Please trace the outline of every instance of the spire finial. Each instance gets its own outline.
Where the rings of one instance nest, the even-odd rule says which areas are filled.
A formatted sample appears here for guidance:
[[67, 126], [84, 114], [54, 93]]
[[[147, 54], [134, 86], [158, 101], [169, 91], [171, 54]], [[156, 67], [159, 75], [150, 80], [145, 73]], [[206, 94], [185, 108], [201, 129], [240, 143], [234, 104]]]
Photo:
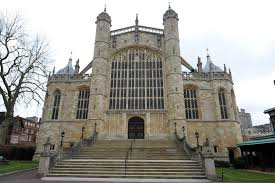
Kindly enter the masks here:
[[171, 9], [171, 2], [169, 0], [168, 5], [169, 5], [168, 8]]
[[106, 3], [104, 6], [104, 12], [106, 12]]
[[135, 24], [138, 25], [138, 13], [136, 13], [136, 17]]
[[70, 56], [69, 60], [72, 60], [72, 50], [70, 53]]
[[206, 48], [207, 57], [209, 57], [209, 50], [210, 49]]
[[225, 63], [224, 66], [224, 72], [227, 72], [227, 69]]

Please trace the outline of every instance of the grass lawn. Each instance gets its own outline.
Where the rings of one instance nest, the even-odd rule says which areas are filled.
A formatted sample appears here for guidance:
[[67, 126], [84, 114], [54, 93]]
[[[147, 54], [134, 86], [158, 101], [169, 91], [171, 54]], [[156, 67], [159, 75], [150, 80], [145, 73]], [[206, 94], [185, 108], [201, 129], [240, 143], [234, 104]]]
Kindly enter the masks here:
[[10, 161], [8, 165], [0, 165], [0, 175], [5, 173], [17, 171], [19, 170], [23, 170], [37, 167], [38, 166], [38, 162], [30, 161]]
[[271, 175], [269, 174], [252, 172], [247, 170], [230, 168], [216, 168], [217, 176], [220, 177], [222, 176], [222, 171], [223, 173], [225, 182], [275, 182], [275, 175]]

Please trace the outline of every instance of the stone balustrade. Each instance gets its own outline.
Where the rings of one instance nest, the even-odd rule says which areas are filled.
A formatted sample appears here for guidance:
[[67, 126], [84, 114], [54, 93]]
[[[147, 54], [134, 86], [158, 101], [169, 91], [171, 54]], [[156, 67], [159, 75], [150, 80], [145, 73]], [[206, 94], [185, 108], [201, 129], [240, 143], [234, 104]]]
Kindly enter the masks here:
[[[163, 35], [164, 33], [163, 29], [159, 29], [150, 27], [142, 26], [137, 26], [137, 30], [143, 32], [152, 33], [156, 34]], [[124, 28], [111, 31], [111, 36], [113, 36], [120, 35], [125, 33], [134, 32], [136, 30], [136, 26], [132, 26]]]
[[195, 72], [183, 72], [182, 75], [183, 79], [186, 80], [207, 80], [205, 81], [214, 80], [227, 80], [233, 83], [232, 78], [232, 76], [226, 72], [213, 72], [207, 73], [201, 72], [203, 73]]
[[85, 81], [89, 81], [91, 78], [92, 77], [88, 74], [84, 74], [86, 75], [77, 75], [79, 76], [73, 75], [74, 76], [68, 75], [53, 75], [48, 77], [48, 83], [55, 82], [62, 82], [67, 81], [74, 82]]

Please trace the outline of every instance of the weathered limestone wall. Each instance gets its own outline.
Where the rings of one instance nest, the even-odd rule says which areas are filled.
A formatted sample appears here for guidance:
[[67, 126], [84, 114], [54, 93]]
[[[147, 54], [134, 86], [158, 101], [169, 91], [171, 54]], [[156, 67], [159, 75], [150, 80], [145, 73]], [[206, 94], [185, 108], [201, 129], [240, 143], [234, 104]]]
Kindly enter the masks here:
[[[128, 121], [133, 117], [139, 117], [143, 119], [144, 121], [144, 138], [147, 139], [167, 139], [169, 135], [168, 133], [168, 129], [167, 114], [165, 113], [142, 113], [136, 114], [132, 113], [118, 113], [116, 114], [107, 114], [107, 119], [106, 123], [102, 124], [104, 127], [99, 130], [103, 130], [104, 135], [105, 136], [101, 138], [114, 139], [128, 139]], [[102, 135], [102, 132], [98, 132], [101, 133]]]
[[81, 80], [75, 81], [65, 80], [58, 82], [50, 82], [48, 85], [48, 90], [43, 112], [43, 117], [42, 121], [52, 121], [51, 117], [54, 100], [54, 93], [56, 90], [60, 90], [61, 94], [60, 104], [59, 109], [58, 119], [53, 121], [69, 121], [76, 118], [77, 103], [78, 101], [79, 89], [84, 88], [89, 88], [90, 86], [90, 79], [86, 79], [88, 80]]
[[218, 95], [218, 90], [222, 87], [225, 91], [225, 95], [227, 107], [228, 115], [228, 119], [226, 120], [239, 121], [234, 93], [233, 84], [230, 82], [226, 80], [216, 80], [206, 81], [198, 79], [190, 80], [185, 80], [184, 78], [183, 83], [183, 87], [186, 88], [191, 86], [197, 89], [197, 98], [199, 110], [199, 116], [200, 120], [205, 121], [222, 121], [221, 117], [220, 110]]
[[[163, 36], [159, 37], [159, 36], [158, 34], [149, 33], [139, 32], [139, 41], [137, 42], [136, 43], [134, 38], [135, 36], [135, 32], [131, 32], [127, 33], [113, 36], [116, 40], [116, 47], [112, 49], [115, 50], [125, 47], [130, 46], [137, 44], [140, 45], [144, 45], [158, 49], [162, 49], [163, 43]], [[160, 39], [161, 44], [159, 48], [158, 39], [160, 38]]]
[[196, 146], [197, 142], [196, 141], [195, 132], [198, 131], [200, 136], [199, 139], [199, 144], [202, 145], [206, 138], [208, 138], [210, 142], [210, 144], [218, 147], [218, 152], [227, 152], [227, 148], [230, 147], [236, 147], [236, 144], [240, 142], [242, 138], [240, 132], [239, 134], [240, 129], [240, 125], [239, 122], [225, 121], [220, 122], [214, 121], [209, 121], [205, 122], [201, 121], [188, 121], [187, 123], [186, 134], [188, 141], [194, 146]]
[[89, 137], [93, 134], [94, 130], [94, 124], [90, 122], [88, 121], [90, 120], [76, 120], [72, 121], [64, 121], [66, 122], [57, 121], [45, 122], [41, 124], [37, 141], [37, 145], [34, 159], [36, 159], [43, 150], [43, 145], [46, 141], [49, 136], [50, 138], [50, 142], [51, 144], [55, 144], [56, 149], [59, 145], [60, 147], [61, 137], [61, 133], [64, 129], [65, 134], [64, 141], [63, 139], [64, 145], [64, 147], [69, 147], [71, 143], [78, 142], [81, 138], [82, 132], [82, 128], [84, 125], [85, 129], [83, 135], [85, 139]]
[[[56, 145], [56, 147], [60, 145], [60, 139], [61, 141], [60, 134], [64, 128], [65, 134], [65, 141], [78, 141], [81, 135], [81, 129], [83, 125], [88, 127], [92, 125], [88, 124], [86, 119], [84, 120], [80, 119], [76, 119], [76, 115], [77, 105], [78, 101], [79, 89], [83, 88], [89, 88], [90, 84], [90, 79], [82, 80], [69, 80], [64, 78], [54, 82], [50, 81], [48, 84], [48, 89], [47, 96], [45, 102], [43, 111], [42, 122], [37, 139], [37, 146], [34, 159], [36, 158], [38, 153], [41, 153], [43, 145], [46, 141], [47, 137], [50, 137], [51, 143]], [[54, 93], [56, 90], [60, 90], [61, 94], [60, 104], [59, 109], [58, 119], [54, 120], [51, 119], [52, 111], [54, 100]]]

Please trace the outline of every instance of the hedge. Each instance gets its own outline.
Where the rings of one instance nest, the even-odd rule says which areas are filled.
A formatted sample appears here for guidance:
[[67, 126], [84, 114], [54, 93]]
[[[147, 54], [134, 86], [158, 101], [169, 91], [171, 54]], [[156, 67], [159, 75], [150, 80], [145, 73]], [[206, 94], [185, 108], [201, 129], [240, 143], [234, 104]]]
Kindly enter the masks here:
[[0, 156], [5, 156], [3, 157], [9, 160], [32, 160], [33, 154], [34, 156], [35, 148], [36, 147], [29, 146], [25, 146], [19, 145], [21, 146], [11, 145], [0, 145]]

